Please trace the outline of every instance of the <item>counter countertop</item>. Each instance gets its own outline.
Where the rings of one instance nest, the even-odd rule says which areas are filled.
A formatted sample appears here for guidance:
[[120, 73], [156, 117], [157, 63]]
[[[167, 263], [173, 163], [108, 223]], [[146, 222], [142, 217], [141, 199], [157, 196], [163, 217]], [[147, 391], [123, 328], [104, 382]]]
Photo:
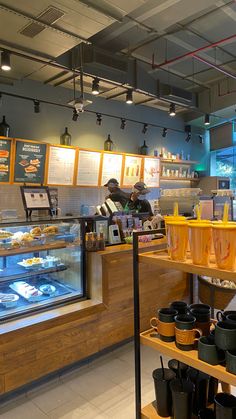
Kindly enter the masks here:
[[[102, 256], [118, 253], [125, 252], [132, 252], [133, 246], [132, 244], [116, 244], [118, 245], [107, 246], [104, 251], [95, 252], [97, 253], [95, 254], [99, 254]], [[144, 249], [146, 250], [148, 248], [165, 244], [167, 243], [165, 235], [164, 237], [159, 239], [155, 239], [149, 242], [139, 242], [139, 247], [141, 251]]]

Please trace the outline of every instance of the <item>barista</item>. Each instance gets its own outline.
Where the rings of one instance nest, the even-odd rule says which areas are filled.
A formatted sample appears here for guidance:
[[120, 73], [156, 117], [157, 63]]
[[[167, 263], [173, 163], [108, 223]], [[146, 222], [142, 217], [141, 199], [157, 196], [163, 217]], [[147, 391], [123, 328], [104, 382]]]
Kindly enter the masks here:
[[144, 182], [138, 182], [133, 186], [133, 190], [129, 197], [129, 199], [125, 206], [125, 210], [138, 212], [139, 213], [149, 213], [150, 216], [153, 216], [153, 214], [150, 203], [147, 199], [143, 199], [145, 195], [149, 193], [150, 191]]
[[107, 197], [106, 195], [106, 199], [110, 198], [113, 202], [120, 202], [123, 208], [125, 208], [125, 206], [131, 195], [121, 190], [119, 186], [119, 182], [114, 178], [112, 178], [108, 180], [108, 181], [104, 186], [108, 188], [108, 190], [110, 193]]

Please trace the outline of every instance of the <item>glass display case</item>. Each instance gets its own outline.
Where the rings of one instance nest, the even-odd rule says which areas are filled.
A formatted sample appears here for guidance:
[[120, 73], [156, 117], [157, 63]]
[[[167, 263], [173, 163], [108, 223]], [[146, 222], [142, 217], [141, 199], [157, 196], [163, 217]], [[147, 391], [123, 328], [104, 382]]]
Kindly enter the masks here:
[[27, 313], [50, 308], [73, 301], [86, 298], [86, 290], [85, 259], [83, 242], [85, 223], [81, 218], [64, 217], [66, 218], [48, 219], [33, 221], [18, 221], [0, 223], [0, 320], [7, 320]]

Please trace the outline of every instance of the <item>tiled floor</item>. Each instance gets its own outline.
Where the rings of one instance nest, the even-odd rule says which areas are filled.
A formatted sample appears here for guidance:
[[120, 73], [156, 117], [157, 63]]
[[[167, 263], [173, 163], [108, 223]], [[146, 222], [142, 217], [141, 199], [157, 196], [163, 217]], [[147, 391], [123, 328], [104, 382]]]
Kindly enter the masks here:
[[[23, 395], [8, 402], [0, 406], [0, 415], [1, 419], [75, 419], [134, 419], [134, 358], [133, 343], [131, 342], [119, 348], [88, 363], [82, 367], [64, 374], [46, 384], [37, 387]], [[146, 405], [154, 399], [154, 390], [152, 376], [152, 370], [160, 366], [159, 354], [150, 348], [146, 347], [142, 347], [142, 394], [143, 404]]]

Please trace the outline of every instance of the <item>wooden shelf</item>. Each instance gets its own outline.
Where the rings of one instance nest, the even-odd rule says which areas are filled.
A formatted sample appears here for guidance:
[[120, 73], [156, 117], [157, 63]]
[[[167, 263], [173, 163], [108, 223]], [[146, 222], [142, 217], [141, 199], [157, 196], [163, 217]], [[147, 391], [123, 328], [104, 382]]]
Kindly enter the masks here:
[[227, 383], [231, 385], [236, 386], [236, 376], [226, 371], [225, 367], [218, 365], [214, 366], [207, 363], [198, 359], [198, 354], [197, 350], [185, 351], [180, 350], [175, 346], [175, 342], [168, 343], [160, 340], [158, 336], [153, 329], [140, 333], [140, 339], [141, 343], [154, 349], [169, 357], [176, 359], [179, 361], [184, 363], [216, 378], [223, 382]]
[[65, 241], [58, 241], [54, 243], [50, 243], [43, 245], [34, 246], [26, 247], [0, 250], [0, 257], [11, 256], [15, 255], [29, 253], [33, 253], [48, 250], [62, 249], [67, 247], [67, 245]]
[[161, 163], [171, 164], [182, 165], [189, 165], [198, 164], [198, 161], [188, 160], [183, 160], [167, 159], [161, 159]]
[[145, 263], [149, 265], [150, 264], [154, 264], [160, 267], [177, 270], [188, 273], [207, 276], [221, 279], [226, 280], [230, 280], [236, 282], [236, 272], [234, 271], [221, 270], [217, 268], [213, 260], [210, 262], [209, 267], [197, 265], [192, 264], [192, 260], [188, 256], [185, 262], [174, 261], [169, 258], [167, 251], [155, 251], [151, 252], [147, 252], [139, 255], [139, 262]]
[[193, 178], [177, 177], [174, 176], [170, 177], [165, 176], [167, 177], [160, 176], [160, 181], [164, 180], [165, 181], [184, 181], [193, 182], [197, 182], [200, 180], [197, 178]]
[[[144, 419], [163, 419], [163, 417], [159, 416], [156, 411], [155, 404], [155, 402], [153, 402], [141, 409], [141, 418]], [[170, 419], [170, 417], [169, 417], [165, 419]]]

